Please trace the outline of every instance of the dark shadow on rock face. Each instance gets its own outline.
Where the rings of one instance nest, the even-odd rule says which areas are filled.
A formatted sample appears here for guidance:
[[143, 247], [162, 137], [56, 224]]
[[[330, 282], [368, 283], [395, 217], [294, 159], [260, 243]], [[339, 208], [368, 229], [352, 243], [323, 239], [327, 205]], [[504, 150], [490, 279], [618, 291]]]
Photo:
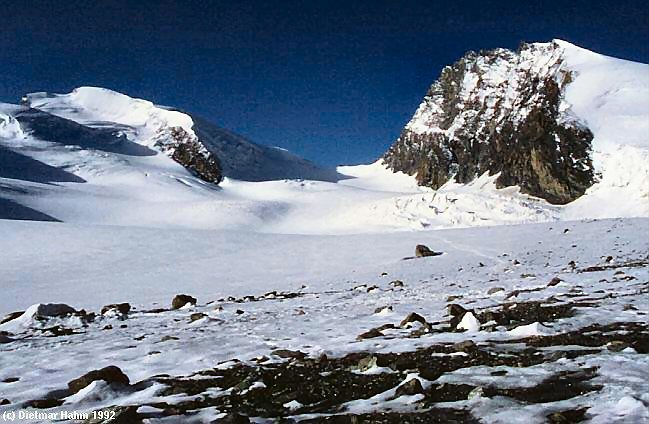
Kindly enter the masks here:
[[288, 179], [301, 179], [332, 182], [336, 182], [350, 177], [338, 173], [335, 169], [324, 168], [282, 149], [265, 146], [254, 143], [241, 136], [220, 127], [199, 116], [192, 114], [191, 116], [194, 122], [193, 130], [205, 147], [219, 159], [225, 176], [246, 181], [264, 181]]
[[135, 156], [154, 156], [156, 152], [146, 147], [130, 141], [124, 135], [120, 135], [117, 128], [98, 128], [90, 127], [35, 109], [26, 109], [15, 114], [15, 118], [19, 121], [22, 127], [30, 131], [33, 136], [41, 140], [59, 143], [65, 145], [71, 145], [114, 153]]
[[13, 151], [5, 147], [0, 145], [0, 178], [8, 178], [39, 183], [72, 182], [84, 184], [85, 180], [63, 169], [46, 164], [28, 156]]
[[0, 219], [17, 220], [43, 221], [52, 222], [61, 222], [60, 220], [36, 210], [22, 205], [12, 200], [0, 198]]

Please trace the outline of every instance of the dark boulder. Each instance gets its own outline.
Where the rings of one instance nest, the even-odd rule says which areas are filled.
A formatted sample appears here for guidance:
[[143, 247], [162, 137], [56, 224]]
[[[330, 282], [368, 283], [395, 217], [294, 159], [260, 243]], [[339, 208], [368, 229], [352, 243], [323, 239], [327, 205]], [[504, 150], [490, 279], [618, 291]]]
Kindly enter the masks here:
[[196, 305], [197, 301], [197, 299], [191, 296], [184, 294], [180, 294], [178, 295], [177, 295], [173, 298], [171, 308], [174, 310], [179, 309], [186, 305], [187, 304]]
[[418, 257], [429, 257], [442, 255], [442, 252], [439, 252], [433, 251], [426, 246], [421, 244], [416, 246], [415, 251], [415, 256]]
[[128, 303], [121, 303], [119, 304], [111, 304], [103, 306], [101, 310], [101, 315], [103, 315], [109, 312], [109, 311], [113, 311], [116, 312], [121, 315], [127, 315], [130, 311], [132, 306]]
[[103, 380], [112, 385], [123, 386], [128, 386], [130, 382], [128, 376], [123, 373], [117, 366], [108, 366], [98, 370], [91, 371], [78, 378], [68, 382], [68, 388], [72, 393], [76, 393], [87, 386], [94, 381]]

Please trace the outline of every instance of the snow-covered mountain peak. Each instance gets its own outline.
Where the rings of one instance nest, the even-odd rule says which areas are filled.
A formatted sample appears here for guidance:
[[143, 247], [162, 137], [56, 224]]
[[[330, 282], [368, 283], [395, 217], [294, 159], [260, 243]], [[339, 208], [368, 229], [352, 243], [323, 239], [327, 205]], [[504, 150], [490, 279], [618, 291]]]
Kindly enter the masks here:
[[[613, 180], [612, 173], [616, 173], [614, 163], [629, 161], [630, 148], [636, 149], [632, 155], [645, 157], [649, 145], [649, 66], [603, 56], [560, 39], [547, 43], [523, 43], [517, 51], [502, 49], [468, 53], [454, 64], [444, 68], [438, 80], [433, 83], [414, 115], [383, 159], [391, 169], [416, 175], [421, 184], [438, 188], [450, 180], [460, 183], [469, 183], [485, 173], [498, 176], [496, 182], [499, 187], [519, 186], [523, 192], [560, 204], [569, 203]], [[632, 198], [643, 197], [648, 189], [634, 186]], [[646, 165], [637, 171], [644, 175], [648, 170]], [[644, 207], [637, 213], [644, 214], [648, 207]]]
[[195, 136], [192, 128], [194, 124], [192, 119], [189, 115], [173, 110], [156, 106], [150, 101], [131, 97], [121, 93], [104, 88], [94, 87], [80, 87], [67, 94], [54, 94], [42, 92], [26, 94], [26, 105], [88, 126], [101, 126], [110, 123], [124, 125], [126, 135], [134, 141], [146, 144], [151, 144], [156, 135], [165, 128], [179, 127], [190, 135]]

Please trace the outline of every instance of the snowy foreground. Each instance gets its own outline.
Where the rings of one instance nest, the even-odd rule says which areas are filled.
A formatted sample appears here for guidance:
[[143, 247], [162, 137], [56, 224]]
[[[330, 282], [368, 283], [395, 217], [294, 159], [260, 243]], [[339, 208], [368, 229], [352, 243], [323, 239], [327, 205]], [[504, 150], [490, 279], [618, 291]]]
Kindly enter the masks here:
[[[0, 413], [23, 410], [57, 415], [34, 417], [33, 422], [49, 421], [66, 411], [110, 411], [126, 422], [206, 422], [246, 415], [254, 422], [272, 422], [280, 416], [308, 422], [344, 422], [468, 422], [509, 423], [560, 422], [646, 422], [649, 418], [649, 219], [614, 219], [380, 234], [324, 236], [115, 227], [72, 224], [0, 221], [3, 293], [0, 299], [0, 316], [19, 310], [26, 312], [0, 326], [0, 399], [9, 400]], [[90, 371], [113, 365], [120, 368], [108, 378], [67, 384]], [[183, 293], [197, 297], [197, 304], [170, 310], [172, 296]], [[409, 259], [418, 243], [444, 253], [440, 256]], [[40, 303], [65, 303], [82, 311], [60, 316]], [[99, 313], [102, 305], [129, 301], [131, 308], [125, 315], [114, 309]]]

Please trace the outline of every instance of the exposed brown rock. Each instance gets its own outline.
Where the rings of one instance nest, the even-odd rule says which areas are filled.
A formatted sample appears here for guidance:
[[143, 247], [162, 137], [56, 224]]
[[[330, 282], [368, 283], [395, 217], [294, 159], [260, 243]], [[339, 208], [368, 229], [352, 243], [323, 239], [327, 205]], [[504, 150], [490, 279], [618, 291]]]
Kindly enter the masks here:
[[76, 379], [69, 382], [68, 387], [72, 393], [76, 393], [87, 386], [94, 381], [99, 380], [103, 380], [110, 384], [114, 384], [128, 386], [130, 381], [128, 377], [116, 366], [109, 366], [98, 370], [91, 371]]
[[171, 307], [175, 310], [181, 308], [187, 304], [196, 305], [197, 301], [197, 299], [191, 296], [184, 294], [181, 294], [177, 295], [173, 298]]
[[[543, 49], [531, 44], [523, 44], [519, 53], [501, 49], [478, 53], [470, 52], [453, 65], [445, 67], [439, 78], [428, 91], [420, 108], [427, 108], [429, 132], [421, 129], [414, 130], [407, 127], [384, 156], [384, 162], [393, 170], [415, 175], [420, 184], [437, 189], [452, 178], [459, 183], [467, 183], [486, 172], [491, 175], [500, 174], [496, 181], [498, 187], [517, 185], [526, 193], [560, 204], [566, 203], [580, 197], [595, 181], [590, 154], [593, 133], [582, 124], [562, 117], [559, 107], [566, 87], [572, 80], [572, 75], [562, 68], [558, 44]], [[505, 100], [507, 86], [494, 86], [490, 79], [481, 77], [492, 66], [501, 66], [508, 63], [509, 80], [516, 80], [517, 97], [514, 104]], [[521, 54], [544, 55], [550, 62], [545, 73], [534, 73], [521, 58]], [[467, 76], [478, 83], [473, 92], [480, 90], [489, 95], [464, 97], [463, 82]], [[464, 123], [448, 133], [457, 118]], [[495, 98], [495, 104], [487, 104]]]

